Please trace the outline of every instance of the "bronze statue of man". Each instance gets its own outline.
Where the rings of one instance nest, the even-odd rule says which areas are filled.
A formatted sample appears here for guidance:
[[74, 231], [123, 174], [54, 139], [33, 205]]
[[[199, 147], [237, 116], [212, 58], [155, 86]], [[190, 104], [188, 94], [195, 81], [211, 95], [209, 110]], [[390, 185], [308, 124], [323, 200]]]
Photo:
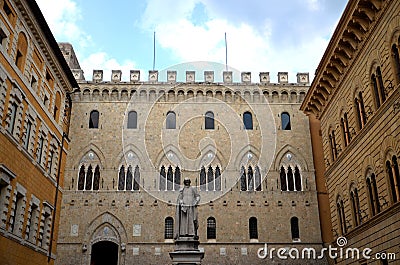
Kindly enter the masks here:
[[177, 201], [175, 233], [174, 239], [178, 239], [180, 237], [193, 237], [197, 240], [198, 216], [197, 206], [200, 200], [200, 195], [195, 187], [190, 186], [191, 182], [189, 178], [184, 178], [184, 187], [180, 189]]

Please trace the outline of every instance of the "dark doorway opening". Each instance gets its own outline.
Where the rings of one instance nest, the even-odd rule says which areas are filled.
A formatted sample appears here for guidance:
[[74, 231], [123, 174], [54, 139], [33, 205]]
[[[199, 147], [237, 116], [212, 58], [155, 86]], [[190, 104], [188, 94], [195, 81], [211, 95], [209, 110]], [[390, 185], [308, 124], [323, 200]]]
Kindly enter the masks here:
[[90, 265], [117, 265], [118, 263], [118, 245], [112, 242], [108, 241], [101, 241], [92, 245], [91, 261]]

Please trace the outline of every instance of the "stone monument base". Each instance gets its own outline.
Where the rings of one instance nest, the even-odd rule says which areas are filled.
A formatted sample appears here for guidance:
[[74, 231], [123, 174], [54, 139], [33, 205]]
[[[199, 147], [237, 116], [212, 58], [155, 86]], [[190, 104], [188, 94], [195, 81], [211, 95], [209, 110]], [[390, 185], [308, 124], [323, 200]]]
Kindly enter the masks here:
[[172, 264], [175, 265], [200, 265], [202, 260], [204, 256], [204, 252], [200, 252], [198, 248], [199, 243], [200, 242], [192, 237], [180, 237], [179, 239], [175, 240], [175, 251], [169, 253], [170, 256], [172, 260]]

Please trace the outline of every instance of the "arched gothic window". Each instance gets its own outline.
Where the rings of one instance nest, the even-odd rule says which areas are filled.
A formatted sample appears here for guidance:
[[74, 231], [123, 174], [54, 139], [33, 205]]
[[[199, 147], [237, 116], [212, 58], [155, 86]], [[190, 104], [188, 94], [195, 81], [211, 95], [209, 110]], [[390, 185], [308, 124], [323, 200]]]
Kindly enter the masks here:
[[375, 174], [373, 173], [367, 178], [366, 183], [367, 181], [367, 186], [369, 201], [371, 215], [373, 216], [380, 212], [379, 196], [376, 184]]
[[215, 190], [217, 191], [221, 191], [221, 174], [219, 166], [217, 166], [215, 170]]
[[130, 129], [137, 129], [137, 112], [135, 111], [131, 111], [128, 113], [128, 117], [127, 128]]
[[174, 185], [173, 178], [173, 171], [172, 166], [169, 166], [167, 172], [167, 190], [173, 190], [173, 183]]
[[136, 165], [134, 173], [134, 177], [133, 190], [137, 191], [141, 188], [139, 188], [140, 184], [140, 174], [139, 167], [140, 166]]
[[83, 164], [80, 168], [78, 179], [78, 190], [84, 190], [85, 176], [85, 167]]
[[206, 111], [205, 118], [205, 129], [213, 129], [215, 128], [214, 119], [214, 113], [212, 111], [208, 111], [207, 113]]
[[133, 177], [132, 166], [130, 165], [129, 164], [128, 169], [126, 175], [126, 190], [132, 190], [133, 186]]
[[344, 112], [343, 116], [340, 120], [340, 124], [342, 132], [344, 145], [346, 146], [350, 143], [351, 139], [351, 136], [348, 121], [347, 114], [348, 113]]
[[24, 70], [27, 55], [28, 43], [27, 38], [23, 32], [20, 32], [18, 36], [17, 49], [16, 54], [15, 63], [22, 73]]
[[166, 129], [176, 129], [176, 114], [173, 112], [171, 111], [167, 113], [166, 120]]
[[86, 175], [85, 186], [85, 190], [91, 190], [92, 188], [92, 181], [93, 173], [92, 169], [93, 170], [91, 165], [89, 165]]
[[380, 67], [379, 66], [376, 68], [376, 72], [371, 75], [371, 79], [373, 91], [374, 99], [375, 99], [376, 109], [377, 109], [382, 105], [386, 98], [385, 93], [385, 89], [384, 87], [382, 75]]
[[93, 190], [99, 190], [100, 182], [100, 169], [98, 165], [97, 165], [94, 172], [93, 186]]
[[256, 166], [255, 169], [255, 189], [256, 191], [260, 191], [262, 190], [261, 181], [261, 175], [260, 170], [258, 166]]
[[292, 169], [289, 165], [287, 172], [288, 188], [289, 191], [294, 191], [294, 181]]
[[287, 190], [287, 186], [286, 175], [285, 169], [282, 165], [280, 171], [280, 179], [281, 187], [281, 191], [285, 191]]
[[96, 110], [92, 110], [90, 113], [89, 124], [89, 128], [98, 128], [99, 122], [99, 112]]
[[393, 155], [391, 160], [387, 160], [386, 163], [386, 171], [388, 175], [390, 187], [390, 191], [391, 197], [393, 203], [400, 201], [400, 179], [399, 166], [397, 160], [397, 156]]
[[214, 191], [214, 174], [213, 169], [210, 165], [208, 168], [207, 175], [207, 190], [210, 191]]
[[250, 191], [254, 190], [254, 183], [253, 170], [251, 166], [249, 166], [248, 169], [247, 174], [248, 186], [248, 190]]
[[297, 217], [293, 217], [290, 219], [291, 229], [292, 240], [296, 240], [300, 238], [299, 233], [299, 222]]
[[350, 192], [350, 199], [352, 208], [353, 216], [353, 222], [355, 227], [359, 225], [361, 223], [360, 214], [360, 208], [359, 201], [358, 192], [357, 188], [353, 188]]
[[174, 221], [172, 217], [166, 217], [165, 220], [165, 229], [164, 238], [167, 239], [173, 239], [174, 227]]
[[396, 77], [397, 83], [400, 83], [400, 54], [399, 56], [400, 50], [400, 46], [399, 48], [400, 40], [400, 36], [398, 42], [398, 43], [393, 44], [392, 47], [391, 52], [392, 50], [392, 56], [394, 67], [394, 72]]
[[160, 170], [160, 177], [159, 190], [161, 191], [165, 191], [166, 189], [166, 173], [165, 168], [163, 165]]
[[246, 174], [244, 166], [241, 167], [240, 178], [240, 190], [242, 191], [246, 191], [247, 189], [247, 183]]
[[181, 172], [179, 167], [177, 166], [175, 170], [175, 176], [174, 180], [175, 190], [179, 190], [181, 182]]
[[216, 221], [214, 217], [209, 217], [207, 220], [207, 239], [216, 239]]
[[347, 233], [346, 221], [345, 217], [344, 206], [342, 199], [339, 197], [337, 200], [337, 211], [338, 223], [341, 234], [342, 235], [344, 235], [346, 233]]
[[291, 130], [291, 125], [290, 116], [287, 112], [283, 112], [281, 115], [281, 122], [282, 130]]
[[118, 190], [125, 190], [125, 167], [122, 165], [120, 168], [119, 175], [118, 186]]
[[247, 130], [253, 130], [253, 123], [252, 114], [249, 112], [244, 112], [243, 117], [244, 129]]
[[249, 220], [249, 233], [250, 239], [258, 239], [258, 235], [257, 218], [255, 217], [251, 217]]
[[206, 175], [205, 168], [206, 167], [202, 166], [200, 172], [200, 189], [201, 191], [205, 191], [206, 189]]
[[363, 128], [367, 121], [365, 109], [364, 103], [362, 95], [362, 92], [359, 92], [357, 97], [355, 99], [356, 114], [358, 123], [359, 130]]

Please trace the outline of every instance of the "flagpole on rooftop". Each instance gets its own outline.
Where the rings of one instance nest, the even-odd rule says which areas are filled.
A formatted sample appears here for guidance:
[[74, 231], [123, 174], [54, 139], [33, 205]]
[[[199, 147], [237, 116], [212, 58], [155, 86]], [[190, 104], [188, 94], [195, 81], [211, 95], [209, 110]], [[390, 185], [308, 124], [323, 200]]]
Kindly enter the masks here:
[[153, 39], [153, 72], [155, 69], [155, 58], [156, 54], [155, 47], [155, 36], [156, 32], [154, 30]]

